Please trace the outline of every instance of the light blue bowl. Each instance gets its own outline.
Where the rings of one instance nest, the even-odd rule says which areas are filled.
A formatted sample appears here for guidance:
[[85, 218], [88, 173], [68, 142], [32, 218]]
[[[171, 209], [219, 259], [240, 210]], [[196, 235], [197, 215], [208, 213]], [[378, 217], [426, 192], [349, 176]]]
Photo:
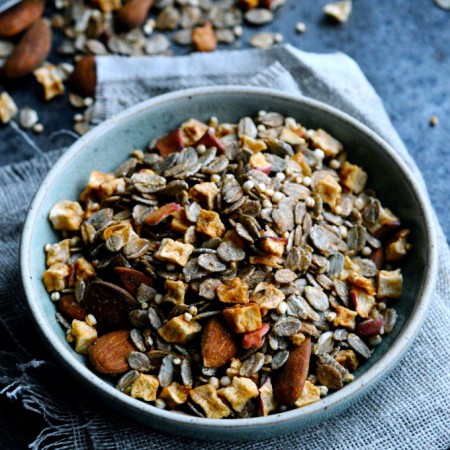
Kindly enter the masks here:
[[[46, 177], [33, 201], [25, 223], [21, 246], [21, 268], [23, 284], [31, 313], [44, 339], [60, 361], [87, 387], [113, 407], [141, 422], [164, 431], [194, 438], [237, 440], [265, 438], [299, 430], [326, 419], [348, 407], [377, 383], [398, 363], [422, 325], [429, 306], [437, 269], [437, 249], [432, 217], [428, 200], [418, 188], [410, 171], [394, 150], [372, 131], [351, 117], [322, 103], [297, 95], [290, 95], [267, 89], [243, 87], [209, 87], [172, 93], [146, 101], [101, 124], [76, 142], [60, 159]], [[152, 139], [176, 127], [183, 121], [192, 117], [205, 121], [214, 115], [222, 122], [235, 122], [242, 116], [255, 116], [259, 110], [275, 111], [297, 118], [305, 127], [326, 129], [343, 143], [351, 161], [363, 165], [369, 174], [369, 186], [375, 190], [382, 202], [400, 216], [405, 226], [412, 230], [413, 249], [404, 264], [404, 294], [397, 306], [399, 319], [393, 333], [384, 339], [370, 360], [359, 367], [355, 380], [340, 390], [307, 407], [266, 417], [234, 420], [211, 420], [188, 416], [161, 410], [125, 395], [116, 390], [110, 381], [93, 373], [86, 364], [84, 358], [76, 354], [65, 340], [65, 334], [55, 319], [55, 308], [42, 284], [42, 273], [45, 268], [44, 244], [60, 240], [48, 221], [49, 210], [56, 201], [64, 199], [76, 199], [94, 168], [106, 172], [113, 171], [133, 149], [146, 147]]]

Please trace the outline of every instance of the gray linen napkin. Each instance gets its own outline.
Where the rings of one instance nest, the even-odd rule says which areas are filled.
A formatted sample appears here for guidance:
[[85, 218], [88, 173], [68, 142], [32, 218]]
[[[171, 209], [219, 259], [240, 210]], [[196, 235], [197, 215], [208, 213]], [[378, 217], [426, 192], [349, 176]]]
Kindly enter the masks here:
[[[60, 152], [54, 152], [23, 163], [0, 169], [0, 265], [0, 320], [11, 336], [10, 351], [0, 351], [0, 385], [2, 394], [44, 417], [48, 425], [30, 447], [37, 449], [61, 448], [130, 449], [140, 448], [221, 449], [236, 448], [252, 450], [263, 446], [268, 449], [295, 448], [322, 449], [410, 449], [414, 448], [447, 449], [450, 445], [448, 426], [450, 422], [450, 303], [450, 252], [439, 224], [438, 235], [441, 242], [438, 281], [431, 309], [423, 329], [400, 365], [372, 392], [361, 399], [351, 408], [336, 417], [302, 432], [257, 443], [210, 443], [166, 435], [134, 423], [116, 414], [92, 399], [58, 365], [51, 361], [30, 323], [23, 296], [20, 292], [17, 257], [20, 234], [28, 203], [38, 184]], [[354, 61], [342, 54], [325, 55], [307, 54], [287, 45], [267, 51], [252, 50], [189, 56], [169, 59], [162, 57], [128, 59], [113, 57], [98, 58], [98, 100], [93, 118], [99, 121], [137, 102], [161, 93], [188, 87], [222, 84], [252, 84], [299, 92], [328, 103], [352, 115], [368, 125], [390, 142], [415, 173], [418, 181], [425, 189], [421, 175], [392, 126], [378, 97]]]

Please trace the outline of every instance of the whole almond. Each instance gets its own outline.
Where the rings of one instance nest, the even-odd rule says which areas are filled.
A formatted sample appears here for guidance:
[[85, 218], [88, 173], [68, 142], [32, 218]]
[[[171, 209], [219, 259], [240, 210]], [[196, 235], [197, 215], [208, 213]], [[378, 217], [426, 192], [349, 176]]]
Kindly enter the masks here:
[[87, 314], [83, 307], [77, 302], [74, 295], [70, 294], [65, 294], [67, 295], [62, 295], [60, 299], [57, 303], [57, 308], [60, 313], [70, 322], [75, 319], [83, 321], [86, 318]]
[[280, 371], [274, 383], [274, 397], [277, 403], [284, 404], [293, 404], [300, 396], [304, 386], [306, 378], [308, 374], [311, 351], [311, 340], [310, 336], [307, 336], [300, 346], [291, 351], [288, 359]]
[[129, 330], [118, 330], [102, 336], [91, 345], [88, 352], [89, 358], [95, 370], [104, 374], [119, 374], [125, 372], [129, 369], [127, 358], [130, 353], [135, 350], [130, 338], [130, 334]]
[[205, 327], [202, 338], [201, 349], [205, 367], [212, 367], [216, 368], [222, 366], [231, 360], [238, 352], [238, 348], [234, 339], [231, 334], [218, 318], [212, 318]]
[[137, 291], [141, 284], [144, 284], [148, 286], [153, 287], [153, 281], [150, 277], [143, 273], [137, 270], [129, 268], [121, 267], [116, 267], [115, 271], [119, 278], [122, 285], [130, 294], [135, 295]]
[[16, 35], [23, 31], [36, 21], [42, 16], [44, 9], [44, 0], [23, 0], [23, 1], [12, 7], [0, 15], [0, 38], [8, 38]]
[[70, 80], [74, 92], [84, 97], [95, 97], [96, 77], [96, 65], [95, 58], [93, 55], [85, 56], [76, 64]]
[[143, 24], [147, 17], [148, 13], [154, 2], [154, 0], [131, 0], [119, 9], [116, 16], [117, 25], [124, 30], [128, 30], [139, 27]]
[[125, 290], [111, 283], [100, 281], [93, 281], [87, 286], [81, 303], [88, 313], [93, 314], [99, 323], [103, 325], [118, 327], [129, 323], [129, 312], [133, 309], [139, 308], [139, 303]]
[[2, 74], [7, 79], [16, 79], [30, 74], [36, 69], [41, 66], [50, 52], [52, 35], [49, 25], [42, 19], [34, 23], [25, 33], [12, 53], [3, 66]]

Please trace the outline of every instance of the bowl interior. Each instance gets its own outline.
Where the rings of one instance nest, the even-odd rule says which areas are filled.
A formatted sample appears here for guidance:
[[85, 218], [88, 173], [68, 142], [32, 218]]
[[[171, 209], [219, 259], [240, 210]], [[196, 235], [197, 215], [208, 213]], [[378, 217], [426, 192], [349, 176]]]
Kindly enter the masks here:
[[[243, 116], [255, 116], [259, 110], [276, 111], [295, 118], [308, 128], [324, 128], [343, 143], [350, 162], [362, 165], [369, 174], [368, 186], [375, 190], [383, 205], [389, 207], [401, 218], [404, 225], [412, 230], [413, 249], [403, 264], [404, 292], [402, 299], [395, 305], [399, 316], [394, 332], [383, 340], [371, 359], [360, 366], [356, 375], [360, 375], [380, 360], [399, 335], [421, 300], [420, 295], [427, 272], [429, 237], [423, 207], [414, 189], [391, 155], [375, 140], [354, 124], [309, 100], [274, 93], [239, 89], [225, 93], [216, 90], [185, 96], [174, 96], [144, 103], [132, 109], [128, 114], [117, 117], [105, 123], [79, 141], [56, 165], [46, 179], [32, 206], [24, 237], [22, 260], [23, 277], [27, 279], [29, 300], [46, 319], [53, 335], [75, 356], [74, 350], [65, 342], [65, 334], [55, 318], [55, 306], [50, 300], [41, 280], [45, 265], [44, 244], [59, 240], [58, 236], [52, 229], [48, 220], [49, 211], [56, 201], [64, 199], [76, 199], [87, 182], [91, 170], [112, 171], [122, 162], [133, 149], [144, 149], [152, 139], [176, 127], [183, 121], [193, 117], [206, 122], [213, 114], [222, 122], [235, 122]], [[75, 355], [81, 364], [85, 364], [83, 356]]]

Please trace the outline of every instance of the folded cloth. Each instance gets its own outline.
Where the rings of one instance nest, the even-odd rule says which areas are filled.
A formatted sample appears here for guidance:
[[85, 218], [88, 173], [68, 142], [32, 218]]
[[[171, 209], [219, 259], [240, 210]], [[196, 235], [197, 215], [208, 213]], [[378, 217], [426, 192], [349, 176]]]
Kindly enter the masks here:
[[[23, 406], [42, 415], [48, 425], [30, 446], [34, 449], [60, 448], [65, 449], [134, 449], [155, 448], [240, 449], [274, 448], [343, 449], [448, 449], [450, 445], [448, 426], [450, 422], [450, 253], [440, 226], [436, 224], [440, 245], [438, 281], [429, 315], [418, 337], [401, 363], [374, 391], [358, 400], [354, 406], [324, 423], [285, 437], [277, 437], [263, 442], [229, 443], [211, 443], [163, 434], [130, 421], [92, 399], [46, 352], [31, 323], [20, 286], [17, 256], [21, 229], [30, 199], [46, 172], [60, 152], [48, 154], [40, 154], [32, 160], [0, 169], [0, 267], [0, 320], [8, 334], [0, 353], [0, 378], [1, 394]], [[270, 87], [291, 92], [296, 91], [328, 103], [352, 115], [379, 133], [395, 148], [413, 171], [419, 184], [425, 189], [421, 175], [389, 121], [381, 101], [354, 61], [343, 54], [321, 55], [304, 53], [288, 45], [266, 51], [250, 50], [173, 58], [155, 57], [134, 58], [103, 57], [97, 58], [98, 72], [97, 102], [93, 116], [98, 122], [137, 102], [158, 94], [182, 88], [222, 84], [250, 84]]]

